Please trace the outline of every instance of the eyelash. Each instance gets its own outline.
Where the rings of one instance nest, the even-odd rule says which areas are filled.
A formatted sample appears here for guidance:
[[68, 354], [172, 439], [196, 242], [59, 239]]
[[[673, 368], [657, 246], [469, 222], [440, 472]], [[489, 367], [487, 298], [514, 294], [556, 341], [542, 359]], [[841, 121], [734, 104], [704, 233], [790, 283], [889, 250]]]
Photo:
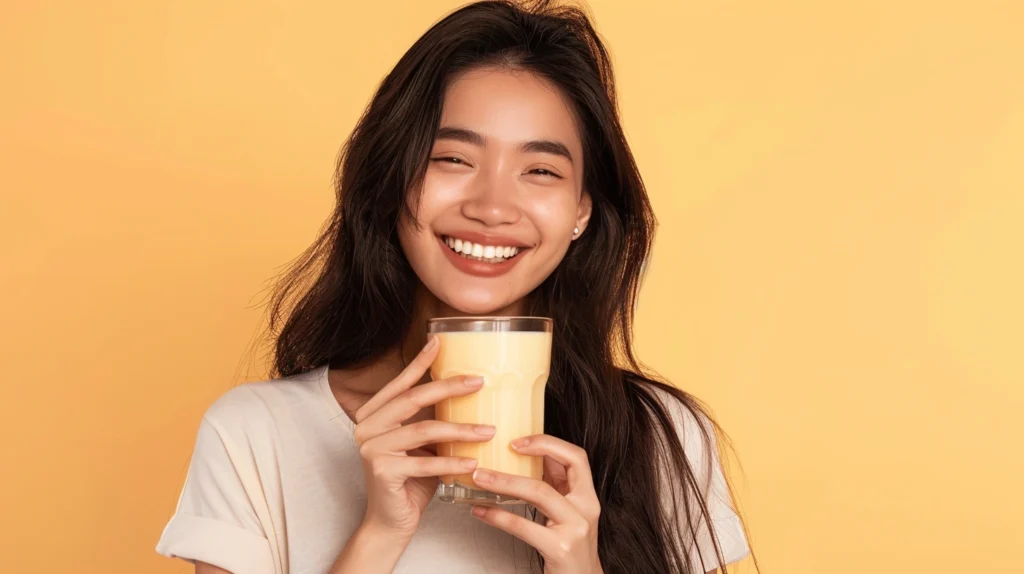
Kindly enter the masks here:
[[[453, 157], [437, 157], [430, 160], [434, 162], [449, 163], [455, 165], [469, 165], [459, 158]], [[562, 177], [549, 170], [542, 168], [538, 168], [530, 171], [530, 173], [545, 172], [536, 174], [546, 177], [552, 177], [558, 179], [563, 179]]]

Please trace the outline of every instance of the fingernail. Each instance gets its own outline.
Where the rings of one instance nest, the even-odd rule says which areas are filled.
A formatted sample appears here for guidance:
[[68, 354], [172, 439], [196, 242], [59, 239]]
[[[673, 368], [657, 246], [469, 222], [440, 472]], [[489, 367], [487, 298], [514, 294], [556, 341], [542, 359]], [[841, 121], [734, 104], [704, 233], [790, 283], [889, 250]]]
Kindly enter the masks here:
[[432, 350], [439, 342], [438, 338], [435, 336], [430, 336], [423, 350], [426, 351]]
[[487, 470], [481, 469], [477, 469], [473, 474], [473, 480], [478, 483], [483, 484], [489, 483], [493, 482], [495, 476], [493, 472]]
[[474, 427], [474, 430], [477, 434], [485, 436], [491, 436], [495, 434], [496, 430], [495, 426], [487, 425], [478, 425]]
[[475, 469], [478, 463], [477, 459], [464, 459], [460, 461], [460, 465], [465, 468], [470, 470]]
[[473, 515], [479, 518], [483, 517], [487, 511], [485, 507], [479, 506], [474, 506], [471, 511]]
[[482, 377], [472, 377], [465, 379], [464, 383], [469, 387], [478, 387], [483, 385], [484, 381]]
[[511, 441], [511, 446], [515, 449], [519, 449], [528, 446], [530, 442], [530, 437], [524, 437]]

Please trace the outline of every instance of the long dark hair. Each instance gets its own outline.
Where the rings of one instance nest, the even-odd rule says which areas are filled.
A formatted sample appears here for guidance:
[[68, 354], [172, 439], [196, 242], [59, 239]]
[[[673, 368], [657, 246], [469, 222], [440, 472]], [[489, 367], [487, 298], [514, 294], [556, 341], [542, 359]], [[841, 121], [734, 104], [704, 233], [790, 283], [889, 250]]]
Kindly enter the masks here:
[[[400, 247], [396, 228], [402, 217], [412, 218], [407, 195], [421, 183], [440, 118], [445, 90], [456, 74], [475, 67], [496, 66], [532, 72], [559, 87], [573, 108], [584, 150], [584, 187], [594, 203], [589, 225], [551, 276], [528, 297], [528, 313], [554, 318], [553, 354], [546, 398], [545, 432], [583, 447], [588, 453], [601, 506], [599, 553], [606, 572], [691, 572], [692, 532], [713, 524], [695, 471], [710, 477], [709, 469], [691, 469], [666, 409], [654, 391], [661, 388], [701, 421], [711, 420], [694, 398], [644, 373], [632, 350], [633, 309], [656, 223], [642, 181], [619, 122], [612, 69], [608, 53], [583, 9], [547, 2], [484, 1], [465, 6], [437, 22], [405, 54], [381, 84], [340, 154], [336, 172], [337, 207], [322, 233], [277, 286], [270, 304], [270, 333], [276, 337], [273, 375], [290, 376], [328, 364], [343, 368], [372, 362], [400, 344], [413, 326], [413, 308], [418, 281]], [[714, 425], [698, 425], [711, 465]], [[669, 498], [669, 509], [656, 502]]]

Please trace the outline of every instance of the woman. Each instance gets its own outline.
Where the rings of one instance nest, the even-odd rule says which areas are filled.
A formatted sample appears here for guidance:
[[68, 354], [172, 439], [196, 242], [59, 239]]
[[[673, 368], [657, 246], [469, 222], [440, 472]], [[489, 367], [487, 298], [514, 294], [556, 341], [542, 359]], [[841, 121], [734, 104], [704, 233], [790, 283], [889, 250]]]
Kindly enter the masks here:
[[[631, 351], [631, 322], [641, 271], [649, 253], [654, 220], [643, 185], [618, 121], [609, 55], [582, 11], [541, 3], [526, 7], [506, 2], [481, 2], [462, 8], [440, 21], [413, 45], [381, 85], [343, 150], [338, 167], [338, 205], [329, 226], [279, 287], [271, 308], [276, 380], [237, 387], [212, 405], [201, 424], [189, 473], [178, 507], [159, 544], [160, 553], [194, 561], [197, 573], [272, 574], [404, 572], [700, 573], [719, 570], [748, 553], [741, 522], [732, 509], [716, 454], [713, 426], [692, 397], [643, 375]], [[494, 429], [434, 422], [432, 405], [443, 399], [475, 392], [481, 383], [469, 379], [427, 381], [427, 370], [439, 347], [424, 336], [427, 318], [457, 315], [536, 315], [554, 318], [553, 355], [546, 399], [546, 432], [511, 445], [524, 454], [545, 457], [544, 482], [478, 470], [473, 477], [491, 491], [527, 499], [538, 514], [516, 507], [474, 509], [432, 501], [438, 475], [465, 473], [476, 461], [436, 456], [430, 445], [445, 441], [487, 441]], [[481, 248], [453, 252], [449, 238]], [[473, 258], [472, 265], [453, 265], [452, 256]]]

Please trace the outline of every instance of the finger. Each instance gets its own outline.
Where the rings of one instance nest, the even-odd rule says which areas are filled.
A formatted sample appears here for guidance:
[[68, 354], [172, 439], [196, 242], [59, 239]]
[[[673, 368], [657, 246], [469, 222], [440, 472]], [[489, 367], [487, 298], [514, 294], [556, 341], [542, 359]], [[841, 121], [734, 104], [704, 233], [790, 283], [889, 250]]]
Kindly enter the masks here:
[[397, 479], [467, 474], [473, 471], [477, 466], [477, 461], [471, 458], [427, 456], [421, 457], [393, 456], [380, 457], [380, 469], [374, 466], [374, 474], [389, 478]]
[[499, 508], [483, 506], [474, 506], [471, 513], [482, 521], [494, 527], [504, 531], [520, 539], [547, 556], [553, 555], [554, 538], [547, 528], [523, 517]]
[[429, 368], [436, 357], [440, 346], [439, 337], [431, 336], [425, 346], [397, 377], [383, 387], [361, 407], [355, 412], [355, 422], [359, 423], [396, 397], [410, 388], [420, 381]]
[[569, 524], [585, 521], [581, 514], [565, 497], [561, 495], [550, 485], [543, 481], [507, 474], [485, 469], [477, 469], [473, 475], [473, 479], [481, 488], [499, 494], [504, 494], [531, 503], [545, 515], [560, 524]]
[[395, 429], [377, 436], [365, 442], [362, 448], [374, 452], [387, 452], [392, 453], [414, 451], [426, 445], [441, 442], [482, 442], [490, 440], [495, 435], [495, 427], [490, 425], [461, 424], [431, 420], [425, 420], [408, 425], [401, 426]]
[[537, 456], [545, 456], [566, 467], [566, 474], [569, 487], [572, 491], [582, 494], [593, 494], [596, 500], [596, 493], [588, 457], [585, 450], [578, 446], [553, 436], [541, 434], [525, 437], [512, 441], [511, 446], [517, 452], [524, 455]]
[[549, 457], [545, 456], [543, 459], [543, 480], [549, 483], [558, 491], [564, 495], [570, 491], [567, 474], [567, 467]]
[[476, 392], [484, 383], [481, 377], [459, 376], [431, 382], [408, 389], [381, 407], [375, 412], [364, 419], [360, 426], [364, 427], [361, 434], [371, 438], [396, 427], [424, 408], [435, 404], [447, 398], [466, 395]]

